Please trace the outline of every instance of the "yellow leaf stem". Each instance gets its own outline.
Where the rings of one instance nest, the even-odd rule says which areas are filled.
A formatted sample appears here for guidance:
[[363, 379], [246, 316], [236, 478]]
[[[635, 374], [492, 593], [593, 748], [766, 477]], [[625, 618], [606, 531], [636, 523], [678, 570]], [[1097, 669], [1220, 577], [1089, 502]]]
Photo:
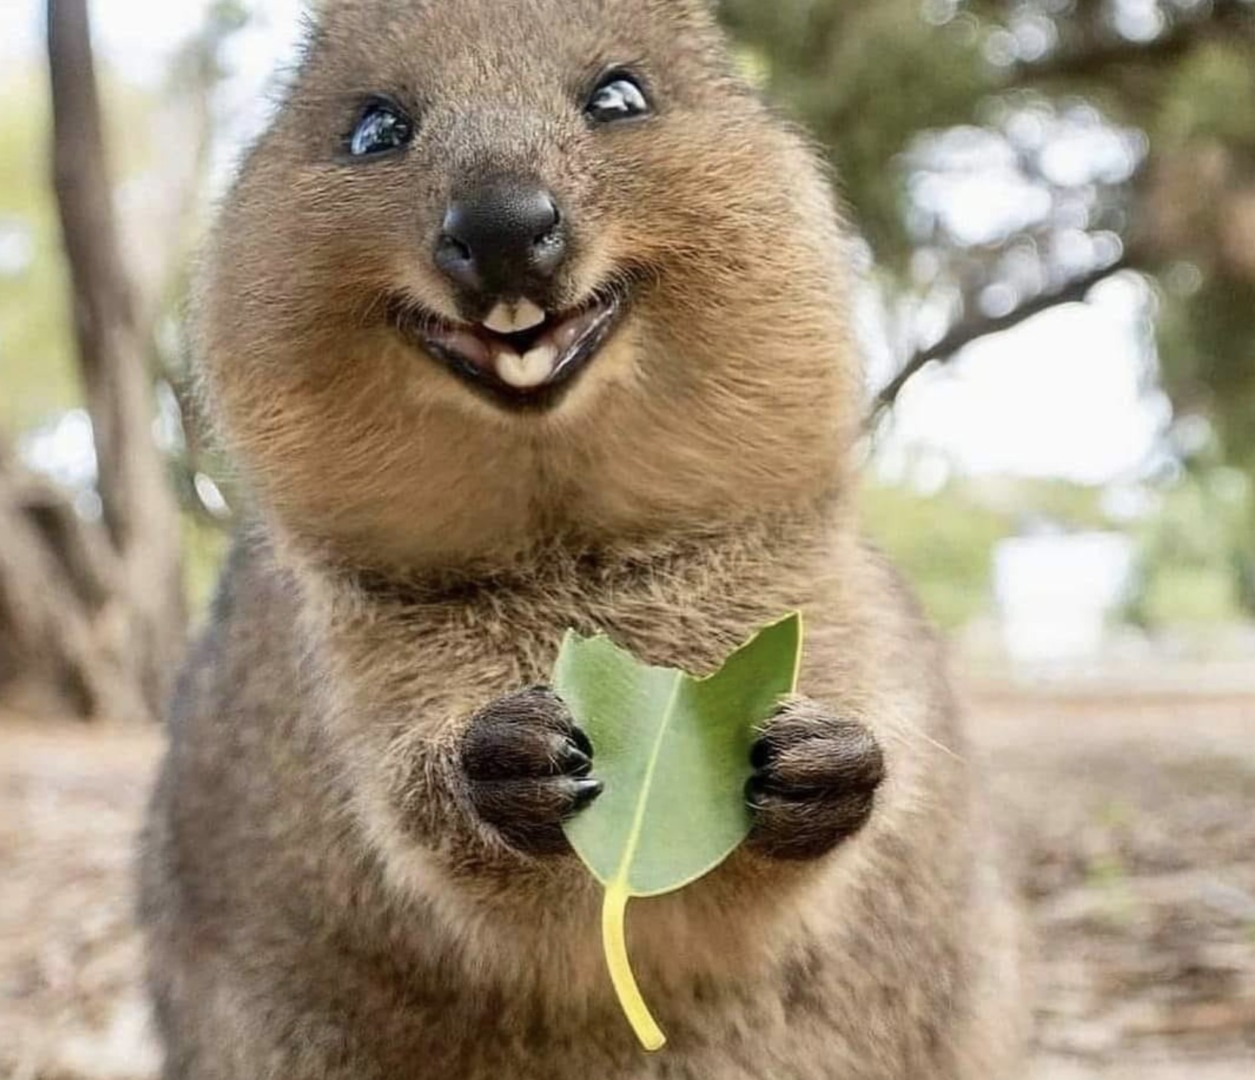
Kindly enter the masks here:
[[632, 971], [627, 953], [625, 921], [629, 892], [625, 881], [618, 879], [605, 889], [602, 918], [603, 945], [611, 980], [623, 1010], [642, 1046], [648, 1051], [658, 1051], [665, 1045], [666, 1039], [650, 1012], [644, 1001]]

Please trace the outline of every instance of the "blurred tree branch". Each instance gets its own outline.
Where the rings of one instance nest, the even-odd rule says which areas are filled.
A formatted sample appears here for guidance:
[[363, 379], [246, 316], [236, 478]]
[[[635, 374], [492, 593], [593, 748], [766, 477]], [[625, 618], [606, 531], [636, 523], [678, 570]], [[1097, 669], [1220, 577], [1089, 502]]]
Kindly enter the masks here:
[[1113, 36], [1109, 30], [1099, 38], [1085, 45], [1068, 46], [1038, 61], [1022, 63], [1015, 68], [1012, 85], [1030, 86], [1049, 81], [1110, 79], [1117, 68], [1132, 65], [1166, 65], [1176, 62], [1199, 46], [1216, 42], [1230, 42], [1236, 37], [1248, 37], [1255, 42], [1255, 6], [1240, 0], [1215, 0], [1202, 15], [1182, 15], [1161, 34], [1147, 41], [1139, 41]]
[[0, 589], [0, 683], [39, 703], [52, 696], [52, 704], [70, 709], [82, 716], [142, 717], [148, 710], [127, 655], [126, 621], [118, 601], [119, 566], [102, 533], [81, 518], [63, 492], [23, 468], [7, 442], [0, 438]]
[[901, 367], [896, 375], [877, 395], [873, 407], [873, 419], [892, 407], [907, 383], [930, 364], [948, 362], [969, 345], [983, 338], [1009, 330], [1036, 316], [1061, 305], [1083, 301], [1096, 285], [1119, 272], [1133, 267], [1136, 261], [1126, 255], [1116, 261], [1076, 277], [1063, 284], [1024, 301], [1004, 315], [993, 317], [972, 313], [954, 325], [938, 342], [914, 353]]

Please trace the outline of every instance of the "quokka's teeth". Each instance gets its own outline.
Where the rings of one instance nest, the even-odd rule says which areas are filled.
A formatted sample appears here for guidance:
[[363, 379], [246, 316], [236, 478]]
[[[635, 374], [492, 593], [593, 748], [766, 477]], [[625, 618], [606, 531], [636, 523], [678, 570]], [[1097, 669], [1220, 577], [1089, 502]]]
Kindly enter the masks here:
[[529, 389], [540, 385], [551, 375], [558, 357], [557, 349], [552, 344], [544, 344], [536, 347], [522, 356], [512, 351], [502, 351], [497, 354], [496, 361], [497, 374], [504, 382], [518, 389]]
[[495, 333], [502, 334], [521, 333], [535, 328], [545, 321], [546, 313], [529, 299], [525, 298], [513, 303], [499, 302], [482, 322], [484, 326]]

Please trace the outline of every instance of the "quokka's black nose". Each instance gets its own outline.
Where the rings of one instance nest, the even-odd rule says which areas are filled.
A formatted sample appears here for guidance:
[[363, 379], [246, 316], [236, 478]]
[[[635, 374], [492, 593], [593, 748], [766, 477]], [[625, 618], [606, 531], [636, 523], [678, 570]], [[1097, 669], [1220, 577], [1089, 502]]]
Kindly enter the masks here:
[[564, 221], [552, 194], [540, 185], [518, 180], [501, 180], [480, 187], [453, 201], [447, 209], [434, 256], [438, 269], [463, 290], [486, 297], [541, 295], [565, 259], [567, 248]]

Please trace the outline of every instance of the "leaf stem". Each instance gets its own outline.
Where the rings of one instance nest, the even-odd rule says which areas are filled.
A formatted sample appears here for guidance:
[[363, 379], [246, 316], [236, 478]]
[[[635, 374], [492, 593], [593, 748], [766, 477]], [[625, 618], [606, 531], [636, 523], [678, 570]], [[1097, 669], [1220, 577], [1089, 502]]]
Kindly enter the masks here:
[[623, 1010], [640, 1042], [647, 1051], [656, 1051], [662, 1048], [666, 1040], [645, 1003], [631, 969], [626, 946], [626, 911], [629, 895], [626, 883], [620, 879], [613, 882], [606, 888], [602, 914], [603, 945], [611, 980]]

